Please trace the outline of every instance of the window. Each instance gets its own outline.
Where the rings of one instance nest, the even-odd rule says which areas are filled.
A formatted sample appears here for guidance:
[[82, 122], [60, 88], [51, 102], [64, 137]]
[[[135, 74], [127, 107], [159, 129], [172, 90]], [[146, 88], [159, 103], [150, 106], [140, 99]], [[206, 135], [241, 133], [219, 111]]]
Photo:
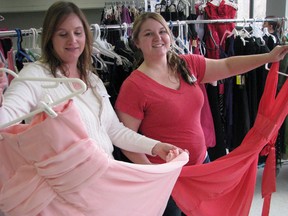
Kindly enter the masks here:
[[265, 18], [266, 14], [266, 10], [267, 0], [254, 0], [254, 7], [253, 14], [253, 18]]
[[[266, 15], [266, 6], [267, 0], [239, 0], [237, 4], [238, 4], [238, 8], [237, 17], [238, 19], [247, 18], [264, 18]], [[254, 7], [253, 12], [253, 14], [250, 14], [250, 5], [251, 1]]]

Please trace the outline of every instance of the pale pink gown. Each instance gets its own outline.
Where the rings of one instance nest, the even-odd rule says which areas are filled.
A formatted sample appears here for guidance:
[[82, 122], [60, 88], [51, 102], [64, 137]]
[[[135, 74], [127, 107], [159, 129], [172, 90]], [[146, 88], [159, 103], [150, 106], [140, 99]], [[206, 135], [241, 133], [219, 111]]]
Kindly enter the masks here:
[[183, 165], [188, 162], [188, 153], [183, 153], [168, 163], [159, 165], [137, 165], [114, 160], [101, 150], [93, 140], [89, 139], [76, 108], [71, 100], [63, 106], [58, 106], [56, 110], [59, 115], [55, 118], [50, 118], [44, 113], [35, 116], [31, 124], [25, 124], [12, 126], [0, 131], [0, 210], [10, 216], [32, 216], [36, 215], [43, 216], [114, 216], [119, 215], [155, 216], [162, 215], [174, 185]]

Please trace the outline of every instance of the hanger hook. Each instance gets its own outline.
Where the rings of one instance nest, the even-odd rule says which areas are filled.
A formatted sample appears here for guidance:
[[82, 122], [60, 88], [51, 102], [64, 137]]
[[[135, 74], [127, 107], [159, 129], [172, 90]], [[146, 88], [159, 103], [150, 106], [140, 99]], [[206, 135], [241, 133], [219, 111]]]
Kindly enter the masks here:
[[92, 27], [93, 33], [93, 40], [96, 41], [100, 39], [101, 34], [100, 30], [100, 26], [97, 24], [91, 24], [90, 26]]

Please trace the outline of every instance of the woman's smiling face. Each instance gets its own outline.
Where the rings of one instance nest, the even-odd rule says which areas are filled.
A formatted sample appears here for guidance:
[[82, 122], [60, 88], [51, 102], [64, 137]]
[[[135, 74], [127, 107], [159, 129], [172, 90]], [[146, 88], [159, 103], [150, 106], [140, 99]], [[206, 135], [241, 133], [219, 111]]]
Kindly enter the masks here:
[[160, 57], [161, 56], [166, 55], [170, 48], [171, 42], [170, 35], [166, 28], [159, 22], [151, 18], [148, 18], [142, 25], [138, 37], [135, 42], [135, 44], [142, 52], [145, 59], [147, 55], [148, 56]]

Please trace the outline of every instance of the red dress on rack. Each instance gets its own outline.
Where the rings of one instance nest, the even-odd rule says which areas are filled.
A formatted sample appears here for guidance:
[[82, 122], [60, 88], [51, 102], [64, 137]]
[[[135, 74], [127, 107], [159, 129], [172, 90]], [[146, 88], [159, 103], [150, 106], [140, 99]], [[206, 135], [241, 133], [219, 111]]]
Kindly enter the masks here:
[[[207, 28], [206, 30], [207, 32], [205, 41], [207, 49], [207, 52], [206, 56], [210, 58], [217, 59], [221, 58], [220, 57], [220, 45], [224, 51], [225, 49], [225, 42], [226, 41], [221, 38], [228, 36], [224, 34], [228, 30], [230, 33], [235, 27], [235, 23], [224, 23], [218, 22], [220, 23], [207, 23]], [[206, 15], [206, 19], [212, 20], [221, 19], [234, 19], [236, 15], [237, 11], [237, 9], [229, 4], [226, 3], [226, 1], [222, 0], [219, 4], [218, 6], [214, 5], [213, 3], [209, 2], [206, 3], [206, 7], [204, 9]], [[220, 44], [222, 40], [224, 41], [224, 43]]]
[[248, 216], [254, 193], [257, 170], [258, 156], [261, 151], [269, 155], [265, 165], [262, 182], [262, 194], [264, 201], [262, 215], [269, 215], [270, 201], [272, 192], [276, 191], [275, 172], [275, 142], [278, 131], [284, 120], [288, 112], [288, 82], [287, 80], [276, 97], [276, 92], [278, 80], [278, 73], [279, 63], [274, 63], [271, 68], [266, 81], [265, 89], [260, 102], [257, 117], [254, 125], [247, 134], [239, 147], [234, 150], [230, 153], [210, 163], [183, 167], [181, 174], [177, 181], [172, 193], [173, 197], [177, 204], [186, 215], [209, 216], [221, 215], [222, 216]]

